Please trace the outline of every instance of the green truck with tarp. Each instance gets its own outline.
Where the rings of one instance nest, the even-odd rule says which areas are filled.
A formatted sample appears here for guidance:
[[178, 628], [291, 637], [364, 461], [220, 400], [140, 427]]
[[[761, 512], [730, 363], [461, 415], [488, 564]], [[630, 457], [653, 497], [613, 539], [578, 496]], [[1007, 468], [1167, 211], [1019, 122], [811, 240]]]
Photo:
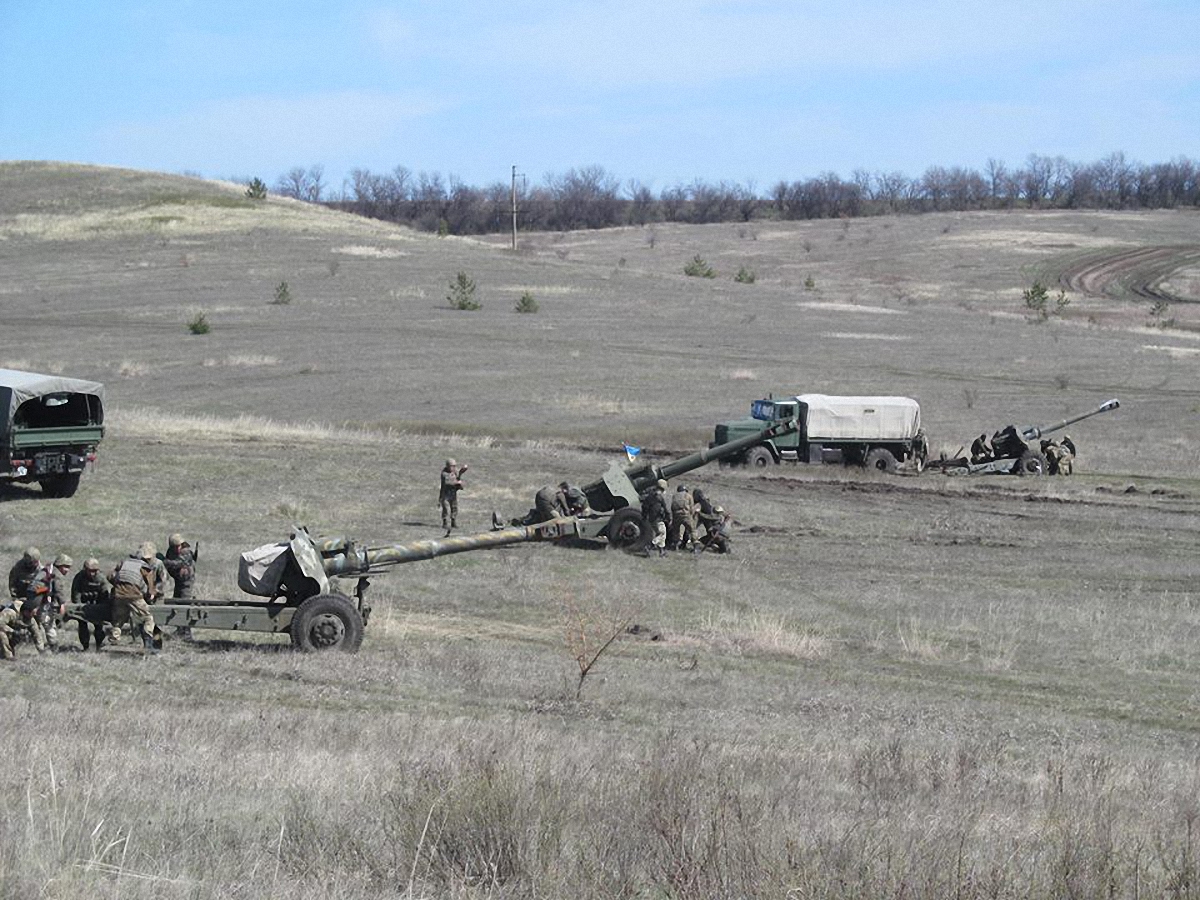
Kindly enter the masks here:
[[927, 456], [928, 447], [918, 402], [912, 398], [892, 396], [842, 396], [809, 393], [781, 398], [770, 397], [752, 402], [750, 417], [720, 423], [715, 426], [713, 446], [722, 445], [759, 431], [767, 424], [796, 420], [798, 428], [777, 436], [766, 436], [727, 459], [731, 463], [763, 468], [784, 461], [857, 465], [885, 473], [892, 473], [902, 464], [911, 463], [918, 468]]
[[97, 449], [104, 432], [104, 389], [101, 383], [81, 379], [0, 368], [0, 410], [4, 411], [0, 425], [0, 481], [41, 484], [42, 492], [51, 497], [70, 497], [76, 493], [84, 469], [95, 461]]

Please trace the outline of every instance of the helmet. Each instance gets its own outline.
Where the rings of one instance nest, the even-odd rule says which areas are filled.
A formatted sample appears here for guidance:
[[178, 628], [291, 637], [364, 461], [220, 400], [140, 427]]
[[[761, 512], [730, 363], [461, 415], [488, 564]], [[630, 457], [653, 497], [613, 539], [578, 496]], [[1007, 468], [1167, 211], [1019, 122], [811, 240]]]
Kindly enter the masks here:
[[688, 491], [687, 490], [686, 486], [680, 484], [677, 488], [677, 493], [680, 493]]
[[36, 563], [40, 561], [41, 557], [40, 550], [34, 546], [29, 546], [24, 552], [24, 557], [27, 561]]
[[136, 556], [144, 560], [152, 560], [155, 558], [156, 548], [153, 542], [146, 541], [140, 546]]
[[53, 566], [57, 568], [60, 567], [69, 567], [73, 566], [73, 561], [71, 557], [64, 553], [59, 553], [53, 561]]
[[656, 484], [657, 487], [662, 490], [666, 490], [668, 487], [667, 481], [663, 479], [659, 479]]
[[458, 464], [454, 458], [447, 458], [445, 462], [445, 467], [450, 468], [454, 467]]
[[90, 557], [84, 561], [84, 569], [90, 571], [97, 571], [100, 566], [98, 559], [93, 557]]
[[179, 533], [174, 533], [169, 536], [168, 541], [170, 547], [179, 547], [183, 542], [183, 536]]

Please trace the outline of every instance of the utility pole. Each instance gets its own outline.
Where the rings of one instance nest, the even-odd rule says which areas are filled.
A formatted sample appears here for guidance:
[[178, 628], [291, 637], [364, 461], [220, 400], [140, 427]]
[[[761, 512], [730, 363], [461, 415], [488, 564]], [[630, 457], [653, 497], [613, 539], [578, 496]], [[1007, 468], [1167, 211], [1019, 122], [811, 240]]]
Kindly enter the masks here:
[[519, 175], [517, 171], [517, 167], [513, 164], [512, 171], [511, 203], [512, 221], [512, 227], [511, 248], [515, 253], [517, 246], [518, 209], [517, 194], [517, 181], [518, 177], [524, 178], [523, 174]]

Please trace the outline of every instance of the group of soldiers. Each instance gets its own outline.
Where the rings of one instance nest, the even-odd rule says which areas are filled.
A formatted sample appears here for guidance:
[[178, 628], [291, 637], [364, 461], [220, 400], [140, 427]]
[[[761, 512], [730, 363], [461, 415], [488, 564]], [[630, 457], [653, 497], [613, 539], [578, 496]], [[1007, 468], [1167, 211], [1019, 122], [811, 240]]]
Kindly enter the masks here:
[[[644, 520], [653, 532], [650, 543], [662, 557], [670, 550], [685, 550], [697, 554], [710, 549], [718, 553], [730, 553], [729, 537], [731, 517], [721, 506], [713, 504], [699, 487], [694, 492], [682, 485], [667, 499], [668, 482], [660, 480], [641, 496], [641, 512]], [[546, 485], [535, 493], [534, 505], [525, 516], [511, 519], [508, 523], [513, 526], [527, 526], [565, 516], [587, 516], [591, 512], [586, 494], [579, 486], [563, 481], [556, 485]], [[468, 469], [451, 458], [446, 460], [440, 476], [439, 500], [446, 537], [457, 525], [457, 493], [464, 486], [460, 476]], [[493, 511], [491, 524], [494, 530], [505, 527], [499, 515]], [[698, 534], [701, 525], [704, 529], [703, 537]]]
[[[86, 559], [81, 570], [71, 578], [73, 558], [61, 552], [49, 564], [43, 564], [39, 548], [29, 547], [9, 571], [9, 600], [0, 610], [0, 659], [14, 660], [14, 641], [27, 640], [41, 653], [58, 645], [59, 626], [69, 619], [76, 621], [79, 643], [84, 651], [93, 644], [98, 651], [106, 641], [119, 643], [124, 629], [139, 637], [145, 650], [154, 654], [161, 645], [161, 632], [155, 624], [151, 605], [164, 598], [168, 576], [173, 582], [172, 600], [176, 602], [191, 600], [194, 586], [197, 550], [179, 534], [172, 534], [165, 554], [157, 553], [154, 543], [146, 542], [104, 575], [96, 557]], [[67, 603], [79, 608], [68, 612]]]
[[[689, 551], [696, 555], [710, 549], [718, 553], [730, 553], [729, 533], [731, 517], [722, 506], [713, 504], [701, 489], [690, 490], [681, 484], [667, 500], [668, 482], [660, 479], [642, 498], [641, 515], [654, 532], [650, 543], [662, 557], [669, 551]], [[704, 526], [705, 534], [699, 537], [698, 526]]]

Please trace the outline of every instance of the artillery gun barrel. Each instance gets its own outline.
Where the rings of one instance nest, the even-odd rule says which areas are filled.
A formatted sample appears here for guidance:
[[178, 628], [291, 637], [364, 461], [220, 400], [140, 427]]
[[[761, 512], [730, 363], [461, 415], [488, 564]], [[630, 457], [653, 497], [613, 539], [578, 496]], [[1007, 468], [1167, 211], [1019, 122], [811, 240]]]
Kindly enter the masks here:
[[1115, 398], [1105, 402], [1095, 409], [1077, 416], [1071, 417], [1051, 425], [1041, 426], [1028, 426], [1022, 432], [1022, 437], [1027, 441], [1034, 440], [1042, 436], [1062, 429], [1072, 424], [1102, 413], [1120, 408], [1120, 401]]
[[797, 430], [799, 423], [794, 419], [771, 424], [759, 432], [713, 447], [706, 448], [677, 460], [659, 466], [649, 463], [626, 469], [626, 473], [636, 489], [640, 493], [651, 487], [659, 479], [667, 480], [694, 470], [710, 463], [736, 455], [742, 451], [758, 445], [762, 442]]
[[494, 531], [468, 536], [427, 539], [377, 548], [356, 548], [352, 542], [344, 542], [333, 555], [323, 557], [322, 562], [325, 573], [330, 576], [357, 576], [391, 566], [484, 548], [504, 546], [571, 535], [576, 532], [575, 519], [563, 518], [528, 526], [514, 526]]

